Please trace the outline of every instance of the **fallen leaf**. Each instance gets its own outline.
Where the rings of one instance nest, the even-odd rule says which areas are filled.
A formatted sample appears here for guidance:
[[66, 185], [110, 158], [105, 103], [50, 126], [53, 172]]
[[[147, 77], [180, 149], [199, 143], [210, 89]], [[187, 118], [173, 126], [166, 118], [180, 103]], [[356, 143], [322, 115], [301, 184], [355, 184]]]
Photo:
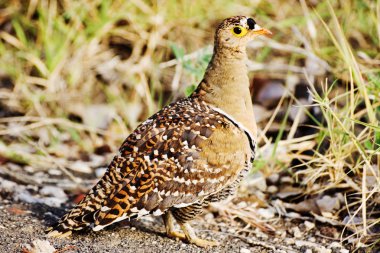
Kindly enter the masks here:
[[19, 208], [15, 206], [10, 206], [12, 207], [7, 207], [6, 210], [8, 213], [16, 215], [24, 215], [30, 212]]

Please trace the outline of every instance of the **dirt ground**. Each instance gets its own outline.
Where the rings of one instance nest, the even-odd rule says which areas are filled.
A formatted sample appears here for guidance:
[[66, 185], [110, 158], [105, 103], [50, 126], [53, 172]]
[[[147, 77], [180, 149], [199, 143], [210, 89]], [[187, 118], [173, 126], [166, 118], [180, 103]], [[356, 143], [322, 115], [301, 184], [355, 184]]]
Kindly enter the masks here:
[[[204, 220], [204, 216], [193, 222], [193, 226], [201, 237], [219, 241], [222, 245], [209, 249], [203, 249], [193, 245], [167, 238], [164, 233], [164, 228], [161, 220], [148, 216], [144, 219], [132, 222], [122, 222], [99, 232], [88, 231], [74, 234], [74, 236], [64, 239], [47, 238], [44, 231], [47, 227], [56, 221], [65, 211], [61, 208], [55, 208], [39, 203], [32, 204], [16, 203], [5, 200], [0, 200], [0, 251], [9, 253], [18, 252], [30, 253], [35, 252], [47, 253], [48, 252], [64, 253], [75, 252], [191, 252], [239, 252], [243, 253], [256, 252], [303, 252], [307, 253], [320, 252], [345, 253], [350, 252], [335, 241], [317, 237], [311, 233], [303, 235], [302, 238], [294, 238], [288, 235], [283, 239], [276, 236], [252, 237], [243, 236], [237, 233], [239, 228], [230, 227], [224, 231], [217, 228], [214, 222], [209, 223]], [[46, 244], [48, 249], [43, 249]]]

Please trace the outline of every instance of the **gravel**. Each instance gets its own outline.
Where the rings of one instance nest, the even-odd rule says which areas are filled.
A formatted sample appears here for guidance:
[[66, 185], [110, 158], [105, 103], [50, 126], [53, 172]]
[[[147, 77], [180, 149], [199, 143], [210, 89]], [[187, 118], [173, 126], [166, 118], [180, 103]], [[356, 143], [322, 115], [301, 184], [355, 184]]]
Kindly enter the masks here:
[[261, 246], [252, 246], [237, 238], [232, 238], [219, 232], [215, 232], [208, 230], [200, 224], [194, 224], [202, 237], [217, 240], [222, 243], [220, 246], [205, 250], [193, 245], [167, 238], [164, 233], [164, 228], [160, 220], [150, 218], [130, 223], [125, 222], [108, 228], [98, 232], [89, 231], [75, 234], [69, 238], [59, 239], [46, 237], [44, 230], [55, 221], [58, 217], [64, 213], [63, 209], [55, 208], [39, 203], [30, 204], [20, 203], [13, 203], [8, 201], [0, 200], [0, 252], [28, 252], [32, 253], [36, 252], [45, 253], [51, 252], [52, 246], [56, 250], [67, 253], [76, 252], [86, 253], [87, 252], [112, 252], [116, 253], [121, 252], [177, 252], [239, 252], [249, 250], [252, 252], [272, 252]]

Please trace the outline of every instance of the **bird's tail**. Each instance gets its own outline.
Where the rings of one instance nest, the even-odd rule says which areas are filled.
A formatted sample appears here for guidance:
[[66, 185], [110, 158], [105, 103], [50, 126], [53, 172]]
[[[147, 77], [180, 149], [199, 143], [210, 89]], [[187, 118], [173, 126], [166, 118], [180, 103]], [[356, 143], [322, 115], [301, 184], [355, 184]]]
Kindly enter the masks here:
[[119, 177], [115, 168], [117, 168], [120, 163], [119, 159], [125, 159], [120, 157], [115, 157], [109, 166], [105, 174], [101, 179], [80, 202], [60, 219], [55, 225], [47, 229], [46, 231], [50, 237], [65, 237], [70, 235], [73, 230], [81, 230], [93, 224], [96, 219], [99, 212], [100, 212], [104, 202], [111, 193], [115, 190], [111, 183], [114, 179]]

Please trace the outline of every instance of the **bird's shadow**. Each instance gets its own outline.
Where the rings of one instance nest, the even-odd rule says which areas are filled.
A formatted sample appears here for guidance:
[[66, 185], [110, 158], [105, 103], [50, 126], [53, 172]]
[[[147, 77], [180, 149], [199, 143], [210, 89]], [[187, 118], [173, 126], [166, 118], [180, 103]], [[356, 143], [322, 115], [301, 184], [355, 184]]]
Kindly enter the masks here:
[[[63, 215], [68, 211], [71, 206], [68, 205], [60, 207], [54, 207], [47, 205], [43, 203], [33, 203], [29, 204], [26, 204], [30, 207], [28, 208], [31, 212], [31, 215], [41, 221], [45, 228], [46, 229], [56, 224]], [[144, 222], [140, 220], [133, 219], [129, 221], [127, 220], [121, 221], [111, 225], [102, 230], [105, 232], [112, 232], [119, 231], [121, 232], [126, 229], [130, 230], [133, 226], [137, 230], [143, 232], [158, 235], [156, 236], [166, 237], [166, 234], [153, 228], [156, 227], [163, 226], [163, 223], [158, 218], [154, 218], [153, 222]], [[89, 233], [97, 233], [88, 228], [80, 231], [75, 231], [76, 235], [77, 234], [85, 235]]]
[[36, 218], [42, 222], [42, 224], [48, 227], [53, 225], [57, 223], [60, 217], [61, 217], [66, 213], [67, 209], [66, 207], [54, 207], [47, 205], [43, 203], [32, 203], [30, 204], [26, 204], [30, 207], [28, 208], [31, 212], [31, 216], [35, 217]]

